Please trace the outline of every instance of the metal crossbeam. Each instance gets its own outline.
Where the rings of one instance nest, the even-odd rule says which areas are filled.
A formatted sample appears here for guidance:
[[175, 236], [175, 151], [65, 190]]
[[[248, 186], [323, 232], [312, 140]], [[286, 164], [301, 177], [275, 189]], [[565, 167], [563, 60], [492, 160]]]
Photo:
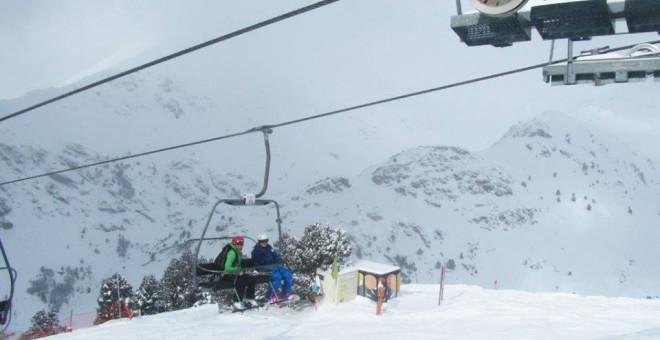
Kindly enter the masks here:
[[543, 68], [543, 76], [545, 81], [555, 85], [568, 85], [590, 83], [597, 85], [602, 85], [614, 83], [624, 83], [634, 81], [644, 81], [651, 77], [656, 81], [660, 81], [660, 57], [638, 57], [636, 58], [596, 59], [576, 60], [568, 64], [564, 64], [550, 65]]

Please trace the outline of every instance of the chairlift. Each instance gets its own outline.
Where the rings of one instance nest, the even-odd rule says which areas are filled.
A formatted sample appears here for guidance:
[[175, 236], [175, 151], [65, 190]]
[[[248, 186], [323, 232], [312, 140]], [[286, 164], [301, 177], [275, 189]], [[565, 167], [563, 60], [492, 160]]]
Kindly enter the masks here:
[[[278, 238], [282, 238], [282, 233], [281, 224], [282, 222], [279, 205], [275, 200], [265, 199], [258, 199], [266, 193], [268, 181], [270, 164], [270, 148], [268, 138], [268, 134], [272, 133], [272, 130], [266, 127], [252, 129], [255, 131], [262, 131], [266, 150], [266, 162], [264, 179], [264, 183], [261, 191], [257, 194], [245, 194], [242, 199], [220, 199], [214, 204], [208, 217], [200, 238], [188, 240], [188, 242], [197, 242], [194, 259], [193, 276], [193, 284], [196, 291], [214, 291], [226, 289], [234, 289], [234, 282], [221, 280], [219, 278], [225, 274], [233, 274], [220, 270], [215, 263], [200, 263], [199, 255], [202, 244], [206, 241], [213, 241], [230, 240], [233, 236], [209, 237], [206, 236], [209, 226], [218, 207], [222, 204], [237, 207], [259, 207], [274, 206], [276, 213], [276, 220], [278, 231]], [[270, 284], [270, 273], [266, 271], [260, 271], [260, 267], [252, 266], [250, 261], [245, 261], [242, 265], [243, 269], [247, 272], [257, 271], [255, 278], [256, 283], [266, 283]], [[252, 241], [256, 244], [255, 240], [247, 236], [243, 237]], [[209, 278], [209, 280], [199, 280], [203, 278]]]
[[[469, 0], [477, 12], [463, 14], [460, 0], [456, 0], [458, 15], [451, 17], [451, 27], [466, 45], [473, 46], [492, 45], [498, 47], [510, 46], [516, 42], [531, 40], [531, 29], [535, 28], [544, 40], [564, 39], [579, 40], [588, 40], [592, 37], [647, 32], [660, 32], [660, 0], [621, 0], [617, 1], [595, 0], [533, 2], [526, 0]], [[626, 21], [627, 31], [616, 32], [615, 21]]]
[[[660, 0], [620, 0], [616, 1], [594, 0], [532, 2], [527, 0], [494, 1], [488, 0], [470, 0], [477, 13], [462, 14], [460, 0], [456, 0], [458, 15], [451, 18], [451, 27], [466, 45], [471, 46], [492, 45], [498, 47], [510, 46], [516, 42], [531, 40], [531, 31], [533, 27], [544, 40], [552, 40], [549, 64], [543, 68], [544, 81], [553, 85], [569, 85], [589, 83], [600, 85], [646, 80], [650, 78], [660, 81], [660, 56], [655, 45], [641, 44], [635, 47], [626, 54], [611, 53], [608, 48], [592, 49], [577, 57], [573, 57], [573, 45], [575, 41], [589, 40], [593, 37], [646, 32], [660, 32]], [[552, 55], [556, 39], [568, 39], [568, 57], [563, 64], [552, 63]], [[626, 32], [616, 32], [615, 21], [625, 21], [627, 28]]]
[[[232, 236], [208, 237], [206, 235], [208, 228], [217, 208], [221, 204], [225, 204], [238, 207], [252, 207], [274, 205], [277, 216], [276, 221], [278, 228], [278, 238], [281, 238], [282, 233], [281, 228], [281, 217], [278, 203], [273, 200], [257, 199], [252, 202], [248, 202], [244, 199], [221, 199], [215, 203], [210, 213], [200, 238], [189, 240], [191, 242], [197, 242], [194, 259], [193, 284], [196, 290], [207, 291], [213, 291], [233, 288], [234, 284], [230, 281], [216, 280], [205, 280], [200, 282], [200, 278], [219, 277], [228, 273], [220, 270], [215, 263], [201, 263], [199, 252], [204, 241], [214, 241], [231, 240]], [[248, 272], [255, 270], [260, 273], [256, 276], [256, 283], [270, 283], [270, 273], [266, 272], [260, 271], [261, 267], [253, 266], [245, 258], [242, 267]], [[257, 242], [253, 238], [243, 235], [244, 238], [250, 240], [256, 244]]]
[[9, 297], [4, 300], [0, 300], [0, 325], [4, 325], [0, 331], [1, 334], [9, 325], [11, 319], [12, 299], [13, 299], [15, 282], [17, 274], [15, 270], [11, 266], [9, 262], [8, 258], [1, 240], [0, 238], [0, 251], [1, 251], [5, 266], [0, 268], [0, 272], [5, 270], [8, 272], [10, 293], [9, 292]]

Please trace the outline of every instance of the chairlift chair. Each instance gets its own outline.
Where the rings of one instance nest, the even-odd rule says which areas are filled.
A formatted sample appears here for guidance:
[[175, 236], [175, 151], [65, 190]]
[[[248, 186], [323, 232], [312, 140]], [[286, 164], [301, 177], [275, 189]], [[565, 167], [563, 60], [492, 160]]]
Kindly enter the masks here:
[[[199, 263], [199, 252], [204, 241], [230, 240], [233, 236], [211, 237], [206, 237], [207, 231], [213, 216], [217, 208], [221, 204], [225, 204], [238, 207], [251, 206], [266, 206], [271, 204], [275, 207], [277, 216], [276, 221], [278, 228], [278, 238], [281, 238], [281, 223], [282, 221], [280, 213], [279, 205], [275, 200], [258, 199], [248, 205], [245, 200], [237, 199], [221, 199], [215, 203], [210, 213], [200, 238], [189, 240], [197, 242], [194, 259], [194, 263], [193, 284], [196, 290], [211, 291], [234, 288], [234, 284], [230, 281], [219, 280], [220, 276], [233, 273], [220, 270], [215, 263]], [[257, 283], [270, 283], [270, 273], [262, 270], [263, 268], [256, 266], [252, 266], [250, 261], [244, 261], [243, 268], [246, 272], [257, 271], [256, 280]], [[211, 280], [200, 282], [201, 277], [211, 278]], [[253, 238], [246, 236], [242, 236], [245, 238], [257, 243]]]
[[[205, 226], [199, 239], [193, 239], [188, 241], [193, 242], [197, 242], [194, 258], [193, 275], [193, 285], [196, 291], [214, 291], [226, 289], [234, 289], [234, 293], [238, 295], [235, 289], [235, 282], [237, 274], [221, 270], [215, 263], [200, 263], [198, 258], [203, 241], [224, 240], [229, 240], [232, 236], [212, 237], [206, 237], [207, 231], [213, 217], [219, 205], [224, 204], [237, 207], [262, 207], [270, 205], [275, 207], [278, 232], [278, 239], [282, 237], [281, 222], [282, 222], [279, 205], [276, 201], [268, 199], [258, 199], [265, 194], [267, 189], [271, 156], [268, 135], [273, 132], [269, 127], [265, 126], [249, 130], [252, 131], [261, 131], [263, 134], [266, 152], [266, 161], [264, 179], [262, 190], [256, 194], [245, 194], [242, 199], [220, 199], [213, 206], [206, 222]], [[262, 266], [252, 266], [250, 261], [244, 260], [242, 266], [243, 270], [248, 274], [256, 271], [255, 280], [257, 284], [262, 283], [266, 283], [271, 284], [270, 272], [263, 270]], [[234, 282], [221, 279], [223, 275], [234, 275]], [[256, 244], [255, 240], [247, 236], [242, 236], [252, 241]], [[201, 277], [209, 279], [200, 281]]]
[[16, 271], [11, 267], [6, 253], [3, 244], [0, 238], [0, 251], [2, 255], [5, 265], [4, 267], [0, 267], [0, 271], [7, 270], [9, 279], [9, 286], [10, 290], [9, 297], [4, 300], [0, 300], [0, 325], [5, 325], [1, 330], [0, 328], [0, 333], [5, 330], [9, 323], [11, 319], [11, 315], [12, 301], [14, 293], [14, 286], [16, 278]]

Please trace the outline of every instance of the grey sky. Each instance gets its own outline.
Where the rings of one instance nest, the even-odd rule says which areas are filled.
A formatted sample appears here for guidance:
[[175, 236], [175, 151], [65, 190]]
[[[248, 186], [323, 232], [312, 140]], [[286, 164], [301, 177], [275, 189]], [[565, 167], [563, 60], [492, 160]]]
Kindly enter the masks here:
[[1, 0], [0, 5], [0, 44], [3, 51], [0, 55], [0, 99], [17, 97], [31, 90], [62, 85], [90, 71], [110, 66], [115, 62], [131, 59], [138, 62], [144, 62], [209, 39], [275, 14], [303, 5], [310, 1], [278, 1], [276, 6], [270, 1], [250, 1], [251, 5], [244, 1], [155, 1], [151, 0], [139, 1], [115, 0], [104, 1], [66, 0], [41, 1], [37, 0], [16, 1]]
[[[456, 13], [455, 0], [345, 0], [300, 16], [193, 53], [152, 68], [177, 74], [214, 94], [223, 94], [223, 100], [236, 102], [236, 115], [251, 115], [255, 112], [267, 111], [275, 117], [269, 123], [310, 115], [539, 63], [548, 60], [550, 43], [535, 35], [533, 41], [502, 49], [489, 46], [470, 48], [461, 43], [449, 26], [450, 17]], [[30, 90], [57, 86], [114, 66], [113, 72], [130, 68], [313, 2], [298, 0], [228, 0], [218, 1], [108, 0], [100, 1], [78, 0], [0, 0], [0, 100], [19, 96]], [[475, 150], [490, 146], [513, 124], [546, 110], [571, 111], [594, 103], [625, 110], [627, 98], [634, 95], [643, 99], [657, 92], [657, 85], [651, 82], [627, 85], [555, 87], [542, 83], [541, 69], [363, 110], [354, 120], [374, 119], [368, 112], [378, 112], [378, 119], [390, 119], [393, 126], [408, 126], [413, 132], [404, 146], [434, 143], [456, 144]], [[577, 51], [603, 45], [617, 46], [658, 39], [657, 33], [600, 38], [576, 45]], [[646, 111], [625, 117], [657, 124], [658, 118], [644, 112], [653, 110], [646, 105]], [[565, 56], [564, 42], [559, 42], [555, 57]], [[23, 119], [39, 119], [40, 113], [32, 112]], [[464, 11], [472, 9], [463, 1]], [[16, 129], [7, 123], [4, 128]], [[85, 78], [79, 85], [89, 83]]]

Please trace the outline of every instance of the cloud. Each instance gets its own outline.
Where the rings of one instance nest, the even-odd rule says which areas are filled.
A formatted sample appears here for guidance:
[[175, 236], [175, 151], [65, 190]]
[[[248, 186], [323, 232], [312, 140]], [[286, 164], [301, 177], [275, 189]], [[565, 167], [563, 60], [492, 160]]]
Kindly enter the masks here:
[[104, 72], [126, 61], [139, 55], [144, 51], [143, 47], [135, 46], [137, 47], [128, 47], [115, 52], [97, 63], [86, 69], [73, 75], [58, 86], [60, 87], [72, 84], [82, 80], [85, 78]]

